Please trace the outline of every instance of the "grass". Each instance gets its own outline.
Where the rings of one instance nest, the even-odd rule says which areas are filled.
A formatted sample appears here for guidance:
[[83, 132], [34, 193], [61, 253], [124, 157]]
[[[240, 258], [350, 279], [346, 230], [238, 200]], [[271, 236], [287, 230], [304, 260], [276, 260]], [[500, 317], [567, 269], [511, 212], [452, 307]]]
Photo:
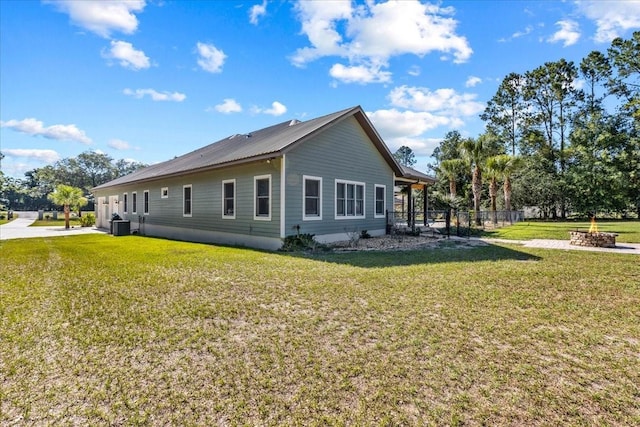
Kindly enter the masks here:
[[[64, 215], [60, 215], [57, 219], [50, 218], [50, 219], [37, 220], [29, 226], [36, 226], [34, 227], [43, 226], [65, 226], [65, 222]], [[70, 226], [80, 226], [80, 219], [77, 217], [71, 217], [69, 222]]]
[[[590, 226], [590, 221], [566, 221], [562, 222], [542, 221], [525, 221], [510, 226], [484, 231], [482, 236], [497, 238], [515, 240], [546, 239], [554, 239], [567, 240], [569, 237], [569, 231], [576, 230], [588, 231]], [[598, 221], [597, 224], [599, 232], [612, 232], [618, 234], [616, 240], [620, 242], [633, 243], [640, 243], [640, 221]]]
[[0, 424], [5, 425], [489, 425], [639, 425], [640, 419], [640, 264], [634, 255], [531, 249], [502, 244], [472, 249], [447, 249], [401, 252], [328, 254], [313, 257], [177, 242], [133, 236], [87, 235], [1, 242], [0, 304]]

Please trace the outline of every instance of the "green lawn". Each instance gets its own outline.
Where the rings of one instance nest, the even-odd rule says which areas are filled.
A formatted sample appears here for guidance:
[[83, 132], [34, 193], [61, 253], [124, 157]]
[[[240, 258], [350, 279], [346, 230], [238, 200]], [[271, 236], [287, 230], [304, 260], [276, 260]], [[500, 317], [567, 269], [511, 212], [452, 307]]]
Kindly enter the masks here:
[[0, 425], [13, 425], [583, 425], [640, 425], [640, 256], [619, 254], [528, 249], [513, 244], [461, 250], [451, 242], [447, 248], [408, 252], [331, 254], [309, 257], [130, 236], [88, 235], [0, 242]]
[[[64, 215], [60, 215], [57, 219], [52, 219], [54, 218], [49, 219], [37, 220], [29, 226], [50, 226], [48, 227], [55, 226], [65, 226], [65, 222]], [[71, 217], [69, 222], [70, 226], [80, 226], [80, 219], [77, 217]]]
[[[567, 240], [569, 237], [569, 231], [575, 230], [588, 231], [590, 226], [590, 221], [566, 221], [562, 222], [542, 221], [525, 221], [509, 226], [499, 228], [494, 230], [486, 231], [482, 233], [484, 237], [490, 237], [515, 240], [544, 239], [554, 239]], [[640, 221], [602, 221], [597, 221], [598, 231], [603, 232], [611, 232], [619, 234], [616, 241], [630, 243], [640, 243]]]

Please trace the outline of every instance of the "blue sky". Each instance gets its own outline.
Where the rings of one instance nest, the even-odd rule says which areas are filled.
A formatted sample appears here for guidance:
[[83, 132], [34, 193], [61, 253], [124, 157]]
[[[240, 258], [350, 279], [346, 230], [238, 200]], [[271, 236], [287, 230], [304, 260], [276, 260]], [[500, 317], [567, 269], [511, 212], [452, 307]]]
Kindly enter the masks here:
[[1, 168], [6, 175], [23, 177], [24, 172], [90, 150], [150, 164], [167, 160], [236, 133], [243, 133], [292, 119], [306, 120], [360, 104], [392, 152], [404, 145], [411, 147], [418, 159], [417, 168], [425, 171], [433, 149], [448, 131], [456, 129], [466, 136], [478, 136], [485, 126], [478, 117], [504, 77], [511, 72], [523, 73], [547, 62], [564, 58], [577, 63], [592, 50], [605, 51], [614, 37], [629, 38], [640, 26], [640, 1], [375, 1], [167, 1], [45, 1], [1, 0], [0, 9], [0, 150], [6, 155]]

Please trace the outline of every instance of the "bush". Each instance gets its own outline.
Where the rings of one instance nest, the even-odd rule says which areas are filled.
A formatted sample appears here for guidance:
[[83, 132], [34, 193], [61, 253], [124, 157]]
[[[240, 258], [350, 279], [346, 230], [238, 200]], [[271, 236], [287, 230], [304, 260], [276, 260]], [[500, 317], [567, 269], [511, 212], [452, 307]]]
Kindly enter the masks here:
[[92, 213], [86, 213], [86, 214], [79, 218], [81, 227], [90, 227], [96, 224], [96, 218], [94, 214]]
[[315, 250], [322, 247], [324, 247], [314, 240], [314, 234], [303, 233], [285, 237], [283, 244], [280, 250], [282, 251], [289, 252], [302, 251]]
[[372, 237], [368, 232], [367, 230], [362, 230], [360, 234], [360, 238], [363, 239], [368, 239]]

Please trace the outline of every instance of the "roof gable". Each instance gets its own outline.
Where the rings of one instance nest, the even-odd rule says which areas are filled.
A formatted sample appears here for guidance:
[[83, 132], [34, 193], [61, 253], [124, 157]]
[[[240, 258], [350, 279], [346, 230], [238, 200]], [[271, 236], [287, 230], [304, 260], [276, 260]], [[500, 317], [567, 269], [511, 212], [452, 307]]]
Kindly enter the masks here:
[[164, 162], [149, 166], [99, 186], [94, 189], [101, 189], [129, 183], [152, 180], [244, 163], [282, 155], [298, 144], [302, 143], [327, 128], [349, 117], [354, 116], [370, 139], [396, 174], [403, 174], [401, 169], [376, 131], [360, 107], [356, 106], [314, 119], [302, 122], [295, 120], [290, 120], [245, 134], [236, 134], [186, 154]]

